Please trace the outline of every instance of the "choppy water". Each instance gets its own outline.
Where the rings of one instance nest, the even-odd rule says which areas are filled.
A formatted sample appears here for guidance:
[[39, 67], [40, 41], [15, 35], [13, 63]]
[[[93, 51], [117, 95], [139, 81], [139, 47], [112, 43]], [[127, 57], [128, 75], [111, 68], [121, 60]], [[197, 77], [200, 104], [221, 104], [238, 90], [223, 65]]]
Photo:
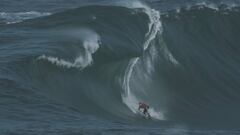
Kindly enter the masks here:
[[[112, 134], [122, 134], [185, 135], [220, 134], [225, 135], [240, 134], [239, 128], [240, 82], [240, 59], [239, 55], [240, 15], [239, 1], [167, 1], [163, 0], [145, 1], [111, 1], [107, 0], [97, 1], [53, 1], [49, 0], [35, 1], [26, 0], [22, 1], [3, 1], [1, 2], [0, 19], [0, 134], [7, 134]], [[138, 101], [143, 101], [150, 105], [151, 120], [147, 120], [137, 114]]]

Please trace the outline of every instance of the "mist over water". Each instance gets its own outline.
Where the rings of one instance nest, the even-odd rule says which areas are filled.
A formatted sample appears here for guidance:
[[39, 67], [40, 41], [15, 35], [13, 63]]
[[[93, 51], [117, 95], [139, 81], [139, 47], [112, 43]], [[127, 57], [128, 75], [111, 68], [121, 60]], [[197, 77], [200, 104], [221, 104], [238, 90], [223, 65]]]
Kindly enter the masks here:
[[[0, 107], [0, 133], [5, 134], [101, 134], [194, 134], [238, 134], [240, 94], [239, 90], [240, 62], [239, 56], [240, 14], [239, 1], [166, 1], [162, 0], [144, 1], [86, 1], [56, 2], [44, 0], [32, 5], [26, 5], [25, 9], [21, 7], [9, 8], [20, 2], [3, 2], [4, 7], [0, 14]], [[147, 119], [140, 115], [138, 109], [138, 102], [144, 102], [150, 105], [149, 112], [152, 119]]]

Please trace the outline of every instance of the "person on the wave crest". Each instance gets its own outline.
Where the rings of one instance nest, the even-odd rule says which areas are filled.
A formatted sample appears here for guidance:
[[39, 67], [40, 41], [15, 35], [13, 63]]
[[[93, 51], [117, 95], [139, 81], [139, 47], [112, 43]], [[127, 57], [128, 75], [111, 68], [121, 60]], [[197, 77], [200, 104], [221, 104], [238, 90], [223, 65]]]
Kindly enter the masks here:
[[150, 118], [151, 117], [148, 111], [149, 107], [150, 106], [144, 103], [140, 102], [139, 101], [139, 105], [138, 109], [140, 112], [142, 108], [143, 110], [143, 114], [148, 118]]

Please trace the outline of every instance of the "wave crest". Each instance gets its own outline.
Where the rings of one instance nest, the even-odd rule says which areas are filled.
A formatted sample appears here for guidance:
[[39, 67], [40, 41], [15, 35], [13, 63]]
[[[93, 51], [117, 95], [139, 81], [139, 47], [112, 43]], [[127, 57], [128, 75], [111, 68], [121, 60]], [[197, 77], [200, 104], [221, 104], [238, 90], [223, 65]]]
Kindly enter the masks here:
[[92, 55], [98, 50], [100, 42], [100, 36], [96, 33], [92, 31], [84, 29], [82, 30], [80, 30], [79, 36], [82, 35], [84, 35], [84, 39], [82, 45], [82, 46], [84, 50], [78, 54], [79, 56], [72, 62], [62, 59], [56, 57], [43, 55], [38, 57], [37, 59], [40, 60], [45, 60], [49, 62], [58, 66], [64, 67], [67, 68], [78, 68], [83, 69], [89, 66], [93, 63], [93, 60]]

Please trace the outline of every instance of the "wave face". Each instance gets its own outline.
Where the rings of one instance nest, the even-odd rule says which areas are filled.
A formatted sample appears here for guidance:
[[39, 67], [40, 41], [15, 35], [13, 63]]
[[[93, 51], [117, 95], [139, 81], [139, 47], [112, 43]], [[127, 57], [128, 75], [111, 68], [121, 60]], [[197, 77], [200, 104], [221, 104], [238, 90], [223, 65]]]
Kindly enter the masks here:
[[240, 28], [238, 24], [240, 20], [236, 18], [240, 16], [238, 8], [228, 9], [227, 7], [223, 6], [216, 9], [209, 8], [205, 6], [196, 6], [189, 9], [183, 9], [178, 12], [180, 13], [170, 13], [165, 16], [163, 20], [164, 24], [164, 33], [163, 37], [168, 47], [172, 54], [180, 64], [180, 68], [166, 71], [164, 79], [168, 78], [166, 82], [171, 84], [170, 87], [172, 96], [176, 97], [171, 102], [173, 112], [178, 112], [178, 117], [186, 119], [206, 119], [214, 121], [222, 121], [223, 117], [227, 115], [229, 117], [223, 120], [230, 123], [236, 121], [239, 110], [237, 106], [239, 102], [239, 83], [238, 79], [239, 73], [238, 69], [239, 65], [239, 61], [238, 57], [239, 51], [238, 46], [239, 40], [238, 36]]
[[[47, 100], [43, 103], [42, 98], [53, 99], [60, 103], [73, 108], [82, 114], [92, 115], [102, 118], [127, 121], [146, 121], [137, 115], [138, 102], [143, 101], [150, 105], [149, 111], [156, 123], [168, 122], [195, 123], [214, 125], [222, 125], [237, 126], [240, 120], [239, 113], [240, 94], [238, 89], [240, 85], [239, 80], [240, 73], [239, 69], [240, 65], [239, 58], [240, 13], [238, 7], [229, 7], [225, 5], [221, 5], [216, 8], [209, 7], [205, 5], [198, 5], [180, 9], [161, 12], [150, 8], [140, 2], [135, 1], [129, 3], [123, 2], [82, 7], [58, 13], [46, 14], [47, 16], [31, 19], [24, 17], [13, 23], [8, 23], [0, 26], [1, 42], [0, 51], [0, 77], [3, 89], [13, 89], [11, 94], [6, 90], [1, 93], [2, 97], [8, 94], [9, 98], [5, 97], [6, 103], [16, 93], [23, 95], [17, 98], [22, 101], [29, 100], [36, 101], [36, 104], [51, 104]], [[15, 106], [21, 106], [22, 102], [15, 102]], [[18, 107], [20, 112], [26, 107]]]

